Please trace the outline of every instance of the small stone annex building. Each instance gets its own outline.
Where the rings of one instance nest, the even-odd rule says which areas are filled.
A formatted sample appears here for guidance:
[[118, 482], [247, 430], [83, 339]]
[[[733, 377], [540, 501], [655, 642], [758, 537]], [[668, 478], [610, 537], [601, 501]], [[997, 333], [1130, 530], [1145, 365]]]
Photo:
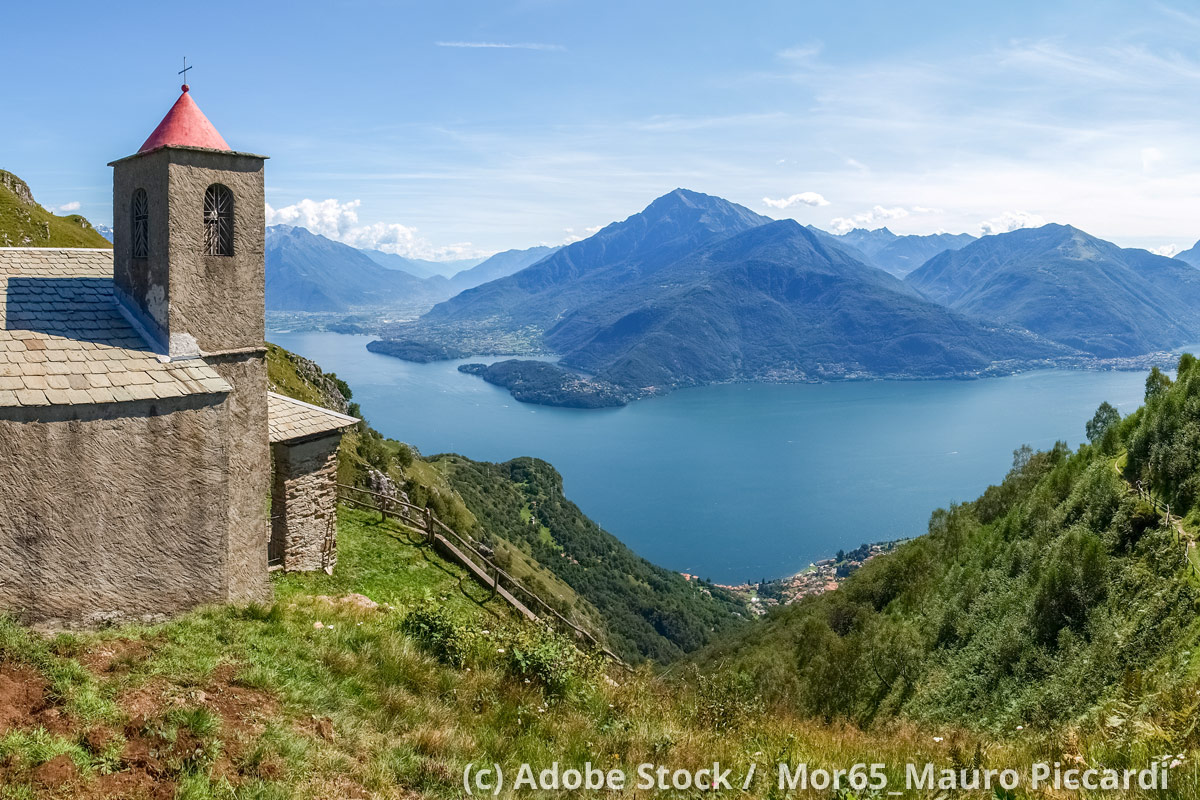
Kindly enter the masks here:
[[335, 556], [335, 459], [341, 431], [358, 420], [268, 392], [264, 330], [264, 156], [233, 151], [195, 104], [186, 85], [179, 99], [136, 154], [113, 162], [114, 250], [0, 248], [0, 609], [27, 621], [85, 624], [121, 619], [151, 619], [206, 603], [264, 599], [270, 562], [284, 569], [331, 569]]

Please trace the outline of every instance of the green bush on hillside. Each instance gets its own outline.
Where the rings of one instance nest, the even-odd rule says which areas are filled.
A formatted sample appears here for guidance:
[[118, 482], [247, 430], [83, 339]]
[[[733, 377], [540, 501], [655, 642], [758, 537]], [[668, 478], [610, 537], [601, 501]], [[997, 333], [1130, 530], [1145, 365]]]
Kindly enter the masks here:
[[[1129, 674], [1155, 675], [1156, 693], [1187, 682], [1193, 670], [1163, 667], [1198, 651], [1200, 592], [1175, 530], [1165, 526], [1163, 514], [1136, 492], [1136, 481], [1170, 506], [1177, 521], [1200, 502], [1200, 373], [1191, 357], [1182, 360], [1176, 381], [1160, 372], [1149, 380], [1146, 406], [1123, 419], [1102, 407], [1088, 430], [1093, 440], [1073, 452], [1061, 443], [1044, 452], [1018, 448], [1009, 475], [974, 501], [934, 512], [927, 534], [865, 564], [837, 590], [772, 612], [764, 623], [704, 650], [698, 661], [712, 669], [719, 663], [752, 675], [769, 706], [832, 720], [846, 717], [862, 724], [898, 714], [940, 724], [966, 722], [975, 727], [1011, 732], [1018, 726], [1054, 726], [1099, 708]], [[789, 646], [791, 659], [779, 656]]]

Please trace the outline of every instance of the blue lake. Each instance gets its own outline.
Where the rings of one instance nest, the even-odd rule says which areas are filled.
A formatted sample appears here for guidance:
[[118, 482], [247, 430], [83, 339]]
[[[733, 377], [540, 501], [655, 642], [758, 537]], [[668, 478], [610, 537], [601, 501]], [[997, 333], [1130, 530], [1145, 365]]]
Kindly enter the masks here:
[[331, 333], [272, 333], [269, 340], [311, 359], [349, 382], [368, 420], [385, 435], [414, 444], [424, 453], [456, 452], [478, 460], [502, 461], [522, 455], [547, 459], [564, 475], [566, 493], [583, 511], [646, 558], [666, 567], [727, 583], [793, 574], [811, 562], [865, 542], [922, 534], [933, 508], [976, 498], [985, 487], [1000, 480], [1011, 464], [1012, 451], [1024, 442], [1043, 449], [1062, 438], [1075, 447], [1084, 437], [1084, 423], [1105, 399], [1127, 414], [1141, 404], [1145, 374], [1140, 372], [1045, 371], [977, 381], [856, 382], [815, 385], [725, 385], [684, 390], [614, 410], [554, 409], [518, 403], [506, 391], [455, 370], [460, 361], [420, 365], [366, 351], [367, 337]]

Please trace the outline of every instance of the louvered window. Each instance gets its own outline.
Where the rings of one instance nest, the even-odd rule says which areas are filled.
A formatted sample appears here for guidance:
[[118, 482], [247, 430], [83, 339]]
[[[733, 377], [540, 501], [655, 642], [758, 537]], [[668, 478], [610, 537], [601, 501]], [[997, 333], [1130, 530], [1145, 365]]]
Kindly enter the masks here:
[[220, 184], [214, 184], [206, 190], [204, 205], [205, 246], [206, 254], [214, 256], [233, 256], [234, 199], [231, 190]]
[[134, 193], [132, 199], [132, 227], [131, 234], [132, 250], [131, 254], [133, 258], [148, 258], [148, 203], [147, 194], [144, 189], [138, 188]]

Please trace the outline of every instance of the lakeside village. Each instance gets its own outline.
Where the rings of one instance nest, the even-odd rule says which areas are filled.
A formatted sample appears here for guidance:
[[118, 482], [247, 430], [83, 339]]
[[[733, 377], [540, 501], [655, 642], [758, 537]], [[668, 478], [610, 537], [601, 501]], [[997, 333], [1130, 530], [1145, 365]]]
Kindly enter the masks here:
[[[758, 582], [749, 582], [737, 585], [713, 584], [743, 597], [753, 612], [759, 615], [765, 614], [769, 608], [793, 603], [805, 597], [817, 595], [836, 590], [842, 582], [864, 564], [879, 555], [889, 552], [909, 539], [899, 539], [873, 543], [865, 543], [851, 551], [839, 551], [834, 557], [821, 560], [790, 576]], [[687, 573], [681, 573], [687, 581], [700, 580], [699, 576]]]

